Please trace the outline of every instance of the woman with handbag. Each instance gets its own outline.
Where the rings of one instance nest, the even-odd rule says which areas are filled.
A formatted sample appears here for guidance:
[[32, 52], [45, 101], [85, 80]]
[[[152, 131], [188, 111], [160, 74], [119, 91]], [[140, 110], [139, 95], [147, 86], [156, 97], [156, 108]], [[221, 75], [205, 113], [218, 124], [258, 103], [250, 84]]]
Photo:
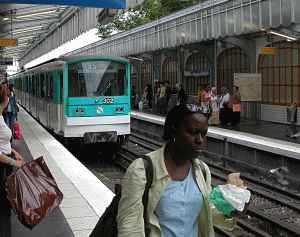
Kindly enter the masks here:
[[20, 168], [25, 164], [24, 160], [20, 154], [11, 148], [10, 140], [12, 136], [12, 132], [6, 124], [2, 115], [4, 108], [7, 107], [9, 98], [8, 93], [8, 89], [2, 85], [0, 85], [0, 179], [1, 177], [0, 184], [0, 237], [11, 237], [11, 223], [10, 219], [11, 211], [11, 206], [7, 198], [5, 187], [6, 179], [13, 171], [13, 167]]
[[209, 202], [209, 197], [211, 190], [211, 177], [209, 169], [205, 163], [198, 160], [204, 149], [208, 127], [207, 118], [196, 105], [190, 104], [179, 104], [171, 109], [168, 113], [165, 121], [164, 130], [164, 138], [168, 143], [156, 151], [147, 154], [152, 161], [153, 167], [153, 179], [151, 187], [149, 191], [146, 218], [146, 224], [151, 230], [150, 234], [145, 234], [145, 230], [143, 214], [144, 210], [142, 201], [146, 183], [146, 177], [144, 165], [142, 159], [136, 159], [128, 168], [123, 181], [122, 194], [119, 204], [117, 220], [118, 230], [118, 236], [123, 237], [141, 237], [145, 236], [156, 237], [178, 236], [199, 237], [214, 237], [214, 231], [213, 225], [228, 229], [234, 229], [236, 222], [235, 217], [244, 215], [247, 209], [248, 204], [242, 212], [232, 212], [228, 217], [217, 210], [215, 206]]
[[230, 99], [230, 95], [226, 87], [222, 87], [221, 89], [222, 93], [220, 100], [220, 117], [219, 115], [220, 121], [221, 123], [227, 125], [229, 123], [230, 117], [230, 111], [228, 107], [228, 103]]
[[229, 125], [233, 125], [234, 126], [240, 123], [241, 102], [241, 96], [239, 92], [238, 93], [239, 88], [238, 86], [234, 86], [233, 89], [233, 94], [230, 98], [228, 105], [230, 112], [229, 110], [230, 116]]

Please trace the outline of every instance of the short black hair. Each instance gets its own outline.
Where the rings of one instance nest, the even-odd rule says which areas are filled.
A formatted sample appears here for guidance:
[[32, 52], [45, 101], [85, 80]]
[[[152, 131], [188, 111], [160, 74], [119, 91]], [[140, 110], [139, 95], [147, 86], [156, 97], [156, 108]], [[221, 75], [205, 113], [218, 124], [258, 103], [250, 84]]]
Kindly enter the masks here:
[[199, 84], [199, 86], [203, 87], [203, 84]]
[[238, 92], [239, 88], [238, 86], [234, 86], [237, 90]]
[[170, 82], [168, 81], [164, 82], [170, 84]]
[[208, 85], [209, 87], [209, 84], [204, 84], [203, 86], [204, 90]]
[[198, 113], [202, 114], [205, 118], [207, 118], [201, 111], [195, 112], [190, 111], [187, 107], [186, 105], [180, 104], [172, 108], [167, 114], [164, 126], [164, 132], [163, 139], [167, 141], [172, 141], [174, 138], [174, 134], [181, 124], [183, 124], [185, 117], [186, 117], [193, 114]]

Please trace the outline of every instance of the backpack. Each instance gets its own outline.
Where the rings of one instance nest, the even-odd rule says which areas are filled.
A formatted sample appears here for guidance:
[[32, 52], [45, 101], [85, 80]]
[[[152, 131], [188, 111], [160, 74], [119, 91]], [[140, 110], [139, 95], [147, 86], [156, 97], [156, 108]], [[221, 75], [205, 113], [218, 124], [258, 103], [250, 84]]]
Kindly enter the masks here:
[[[117, 222], [116, 220], [118, 212], [118, 207], [121, 197], [121, 191], [122, 187], [119, 183], [115, 187], [115, 192], [116, 194], [111, 203], [106, 209], [102, 216], [100, 218], [97, 224], [94, 229], [90, 235], [90, 237], [117, 237], [118, 233], [117, 226]], [[146, 223], [146, 214], [148, 199], [149, 190], [151, 186], [153, 178], [153, 167], [152, 162], [149, 156], [143, 155], [140, 157], [143, 159], [146, 173], [146, 177], [147, 181], [144, 192], [142, 201], [144, 206], [144, 212], [143, 217], [144, 215], [145, 236], [148, 237], [150, 236], [150, 229]]]

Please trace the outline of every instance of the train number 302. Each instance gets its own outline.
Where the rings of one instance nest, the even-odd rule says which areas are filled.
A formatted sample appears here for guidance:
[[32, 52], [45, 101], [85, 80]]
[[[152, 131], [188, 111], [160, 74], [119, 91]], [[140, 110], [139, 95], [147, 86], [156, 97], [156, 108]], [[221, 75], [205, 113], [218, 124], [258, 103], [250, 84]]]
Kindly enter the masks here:
[[103, 98], [103, 104], [113, 103], [114, 101], [114, 99], [112, 98]]

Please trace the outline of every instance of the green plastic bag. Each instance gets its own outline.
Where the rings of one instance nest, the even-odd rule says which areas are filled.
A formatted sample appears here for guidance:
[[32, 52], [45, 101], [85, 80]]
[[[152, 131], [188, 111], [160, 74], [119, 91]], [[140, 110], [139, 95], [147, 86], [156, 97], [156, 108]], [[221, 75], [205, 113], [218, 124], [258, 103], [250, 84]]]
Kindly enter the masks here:
[[212, 203], [216, 206], [217, 210], [221, 212], [226, 215], [228, 215], [232, 212], [231, 211], [235, 210], [235, 207], [224, 199], [222, 194], [220, 190], [219, 191], [219, 187], [216, 187], [211, 191], [210, 196], [210, 203]]

